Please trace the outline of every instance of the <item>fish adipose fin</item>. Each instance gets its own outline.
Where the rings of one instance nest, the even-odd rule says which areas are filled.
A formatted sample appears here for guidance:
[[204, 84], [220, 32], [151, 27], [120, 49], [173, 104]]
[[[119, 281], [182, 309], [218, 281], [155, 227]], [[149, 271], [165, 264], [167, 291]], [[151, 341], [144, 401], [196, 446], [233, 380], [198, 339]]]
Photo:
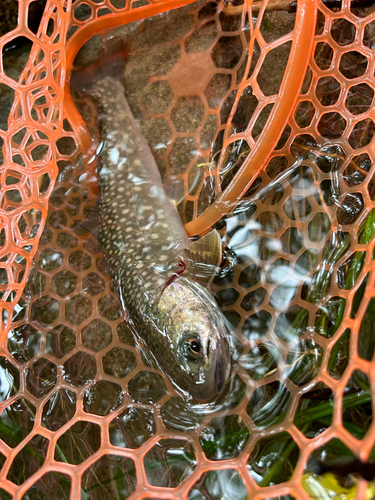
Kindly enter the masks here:
[[181, 254], [182, 259], [186, 266], [186, 270], [195, 278], [208, 287], [215, 277], [222, 261], [222, 244], [220, 235], [217, 230], [213, 230], [206, 234], [198, 240], [192, 242]]

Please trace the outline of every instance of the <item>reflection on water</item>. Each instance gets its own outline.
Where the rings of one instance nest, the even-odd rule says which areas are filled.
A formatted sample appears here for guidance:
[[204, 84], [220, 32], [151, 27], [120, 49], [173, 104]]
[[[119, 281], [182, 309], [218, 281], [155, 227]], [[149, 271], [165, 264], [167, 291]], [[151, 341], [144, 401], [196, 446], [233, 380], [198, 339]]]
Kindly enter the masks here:
[[188, 497], [189, 500], [205, 500], [207, 493], [212, 500], [229, 500], [235, 498], [238, 500], [246, 500], [248, 492], [238, 471], [234, 469], [228, 469], [226, 470], [216, 470], [205, 473], [199, 481], [195, 484]]
[[[175, 488], [188, 483], [188, 499], [242, 500], [249, 497], [247, 486], [250, 476], [261, 488], [290, 480], [300, 455], [298, 435], [312, 440], [331, 427], [333, 410], [333, 384], [344, 376], [352, 351], [351, 330], [341, 326], [344, 317], [357, 318], [365, 292], [371, 255], [366, 248], [374, 234], [373, 214], [365, 208], [373, 194], [371, 158], [366, 154], [348, 156], [340, 145], [319, 147], [309, 134], [297, 136], [285, 150], [291, 128], [287, 128], [266, 168], [246, 195], [216, 226], [224, 246], [224, 260], [210, 288], [230, 330], [234, 374], [218, 399], [207, 403], [181, 398], [165, 375], [147, 356], [117, 298], [99, 243], [81, 224], [94, 211], [90, 185], [81, 156], [59, 161], [58, 183], [51, 197], [48, 219], [23, 297], [14, 312], [13, 323], [0, 364], [0, 438], [12, 450], [19, 446], [13, 459], [5, 446], [0, 457], [8, 481], [20, 486], [53, 456], [60, 470], [44, 473], [26, 494], [28, 498], [70, 498], [72, 485], [71, 465], [80, 465], [83, 471], [80, 494], [83, 499], [126, 498], [139, 488]], [[194, 17], [187, 8], [178, 24], [186, 53], [181, 57], [174, 30], [166, 28], [164, 19], [174, 15], [133, 27], [135, 40], [125, 68], [126, 88], [132, 110], [151, 147], [169, 195], [173, 200], [185, 222], [200, 213], [217, 197], [219, 179], [224, 190], [252, 149], [244, 138], [232, 142], [222, 156], [225, 124], [235, 97], [230, 81], [240, 81], [245, 71], [247, 54], [240, 49], [241, 36], [217, 36], [216, 25], [236, 33], [240, 20], [217, 14], [213, 4], [195, 6], [201, 26], [193, 29]], [[371, 393], [368, 376], [358, 369], [346, 379], [341, 419], [348, 434], [363, 440], [372, 422]], [[373, 330], [374, 300], [368, 303], [358, 336], [359, 356], [369, 362], [374, 354]], [[258, 103], [251, 87], [245, 88], [232, 121], [233, 132], [243, 132]], [[208, 72], [193, 71], [192, 88], [200, 85], [202, 98], [187, 99], [179, 94], [181, 85], [177, 70], [193, 59]], [[349, 449], [339, 440], [330, 440], [315, 451], [314, 460], [329, 457], [333, 464], [352, 457]], [[140, 37], [155, 22], [161, 36], [161, 46]], [[301, 106], [295, 118], [301, 126], [311, 119], [311, 108]], [[276, 82], [264, 71], [258, 81], [264, 91]], [[265, 107], [252, 137], [259, 135], [271, 106]], [[369, 131], [363, 124], [352, 137], [353, 141], [365, 140]], [[93, 108], [81, 101], [81, 110], [92, 126]], [[220, 470], [202, 469], [202, 456], [213, 462]], [[73, 140], [69, 137], [58, 144], [67, 156]], [[328, 97], [321, 78], [317, 98]], [[152, 63], [163, 55], [168, 67]], [[329, 122], [326, 118], [319, 128], [327, 134]], [[355, 237], [361, 245], [361, 252], [352, 250]], [[280, 27], [286, 35], [291, 26], [285, 23]], [[287, 46], [277, 53], [286, 60]], [[304, 473], [312, 478], [309, 462]], [[353, 301], [347, 293], [356, 287]], [[262, 25], [263, 37], [271, 35]], [[213, 67], [211, 52], [218, 66]]]
[[[350, 240], [344, 231], [331, 232], [335, 211], [344, 205], [326, 205], [321, 201], [327, 193], [320, 190], [318, 167], [310, 159], [305, 166], [299, 161], [226, 217], [223, 237], [225, 260], [211, 287], [233, 337], [232, 347], [235, 369], [231, 380], [218, 400], [208, 403], [186, 400], [175, 394], [169, 382], [141, 353], [112, 290], [102, 256], [91, 235], [63, 226], [52, 239], [46, 239], [26, 289], [24, 307], [29, 323], [19, 321], [9, 333], [8, 348], [12, 361], [2, 357], [0, 385], [2, 401], [19, 392], [21, 378], [28, 393], [43, 401], [42, 426], [59, 434], [55, 455], [57, 462], [81, 463], [99, 448], [102, 432], [99, 425], [84, 421], [73, 423], [78, 399], [83, 400], [84, 413], [98, 417], [112, 415], [108, 429], [112, 449], [138, 450], [157, 436], [161, 427], [182, 438], [157, 440], [145, 455], [144, 462], [148, 482], [154, 486], [175, 487], [191, 474], [197, 466], [196, 449], [186, 438], [193, 432], [199, 436], [200, 447], [207, 458], [217, 462], [237, 457], [251, 446], [247, 469], [259, 485], [279, 484], [290, 477], [298, 457], [298, 447], [288, 432], [281, 430], [297, 394], [301, 394], [293, 422], [309, 440], [329, 428], [332, 417], [332, 390], [318, 380], [325, 341], [336, 334], [344, 301], [339, 294], [326, 300], [332, 277], [331, 267], [341, 258], [337, 274], [339, 288], [344, 289], [356, 283], [363, 264], [365, 250], [354, 256], [347, 253]], [[190, 489], [189, 498], [247, 498], [247, 490], [237, 469], [204, 472]], [[37, 412], [35, 405], [22, 395], [1, 412], [0, 438], [13, 448], [31, 433]], [[82, 491], [83, 499], [97, 484], [93, 478], [111, 485], [122, 469], [122, 491], [130, 493], [136, 486], [133, 461], [110, 454], [86, 473]], [[347, 332], [337, 338], [328, 365], [329, 374], [338, 379], [348, 363]], [[50, 251], [60, 234], [70, 235], [68, 248], [67, 269], [61, 270], [61, 263], [55, 266], [57, 251]], [[369, 404], [362, 403], [363, 423], [354, 422], [351, 412], [344, 414], [348, 430], [357, 436], [370, 423]], [[359, 372], [348, 384], [348, 398], [353, 392], [368, 391], [368, 380]], [[20, 465], [30, 459], [26, 448], [14, 462], [8, 477], [21, 482]], [[46, 443], [37, 433], [31, 442], [39, 457], [35, 464], [44, 460]], [[54, 488], [69, 488], [65, 476], [53, 476]], [[288, 469], [278, 470], [279, 456], [288, 457]], [[316, 411], [328, 411], [323, 420], [316, 420]], [[295, 226], [285, 226], [286, 216]], [[281, 431], [267, 435], [275, 427]]]

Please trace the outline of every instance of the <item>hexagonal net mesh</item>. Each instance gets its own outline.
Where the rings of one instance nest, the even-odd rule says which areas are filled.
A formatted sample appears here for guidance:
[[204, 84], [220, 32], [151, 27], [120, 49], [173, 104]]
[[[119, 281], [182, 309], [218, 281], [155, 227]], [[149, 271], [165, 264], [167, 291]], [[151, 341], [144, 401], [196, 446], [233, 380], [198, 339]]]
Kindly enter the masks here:
[[[12, 99], [7, 125], [1, 131], [3, 154], [1, 194], [1, 272], [2, 341], [0, 391], [0, 498], [239, 499], [374, 498], [375, 489], [362, 478], [347, 477], [339, 467], [375, 458], [371, 392], [373, 365], [375, 306], [373, 257], [375, 233], [373, 143], [374, 62], [372, 56], [375, 24], [373, 8], [352, 8], [347, 0], [338, 8], [329, 8], [322, 2], [300, 2], [297, 14], [265, 9], [268, 4], [229, 5], [201, 0], [195, 3], [110, 0], [48, 1], [36, 35], [27, 26], [32, 1], [20, 1], [17, 29], [2, 37], [1, 92], [8, 92]], [[155, 156], [167, 190], [176, 201], [189, 234], [197, 234], [214, 225], [222, 235], [226, 258], [211, 288], [232, 332], [235, 367], [230, 386], [217, 401], [208, 405], [180, 398], [166, 377], [150, 364], [132, 335], [113, 289], [98, 242], [80, 225], [94, 204], [95, 188], [89, 164], [98, 140], [93, 102], [63, 87], [73, 68], [93, 67], [112, 52], [118, 46], [124, 61], [123, 80], [128, 102]], [[21, 72], [15, 72], [7, 55], [7, 44], [22, 35], [34, 43]]]

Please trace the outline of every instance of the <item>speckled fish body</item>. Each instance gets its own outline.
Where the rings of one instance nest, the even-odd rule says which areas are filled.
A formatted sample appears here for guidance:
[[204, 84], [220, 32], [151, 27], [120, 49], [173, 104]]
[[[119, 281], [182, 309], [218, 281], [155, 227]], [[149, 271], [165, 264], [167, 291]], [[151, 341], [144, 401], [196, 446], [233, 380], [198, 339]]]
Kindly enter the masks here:
[[221, 391], [229, 376], [230, 360], [226, 328], [219, 310], [210, 293], [188, 273], [181, 274], [181, 255], [190, 243], [175, 207], [166, 195], [154, 158], [131, 113], [121, 83], [108, 77], [97, 81], [90, 91], [99, 110], [101, 123], [102, 153], [98, 170], [99, 182], [99, 240], [111, 276], [117, 286], [119, 296], [138, 334], [159, 366], [182, 392], [206, 400], [211, 399]]

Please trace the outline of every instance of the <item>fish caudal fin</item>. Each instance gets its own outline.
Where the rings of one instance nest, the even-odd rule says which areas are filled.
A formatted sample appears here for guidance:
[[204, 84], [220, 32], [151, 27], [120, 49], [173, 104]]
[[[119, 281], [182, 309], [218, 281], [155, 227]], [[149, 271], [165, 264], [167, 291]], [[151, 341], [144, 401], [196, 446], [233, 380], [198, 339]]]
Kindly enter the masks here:
[[89, 94], [91, 89], [96, 82], [108, 76], [122, 82], [125, 65], [125, 61], [128, 55], [132, 41], [132, 32], [139, 26], [140, 22], [128, 26], [128, 32], [121, 38], [110, 38], [100, 50], [98, 50], [96, 60], [92, 61], [87, 65], [82, 68], [80, 55], [79, 51], [73, 64], [73, 71], [70, 78], [70, 86], [78, 95]]

